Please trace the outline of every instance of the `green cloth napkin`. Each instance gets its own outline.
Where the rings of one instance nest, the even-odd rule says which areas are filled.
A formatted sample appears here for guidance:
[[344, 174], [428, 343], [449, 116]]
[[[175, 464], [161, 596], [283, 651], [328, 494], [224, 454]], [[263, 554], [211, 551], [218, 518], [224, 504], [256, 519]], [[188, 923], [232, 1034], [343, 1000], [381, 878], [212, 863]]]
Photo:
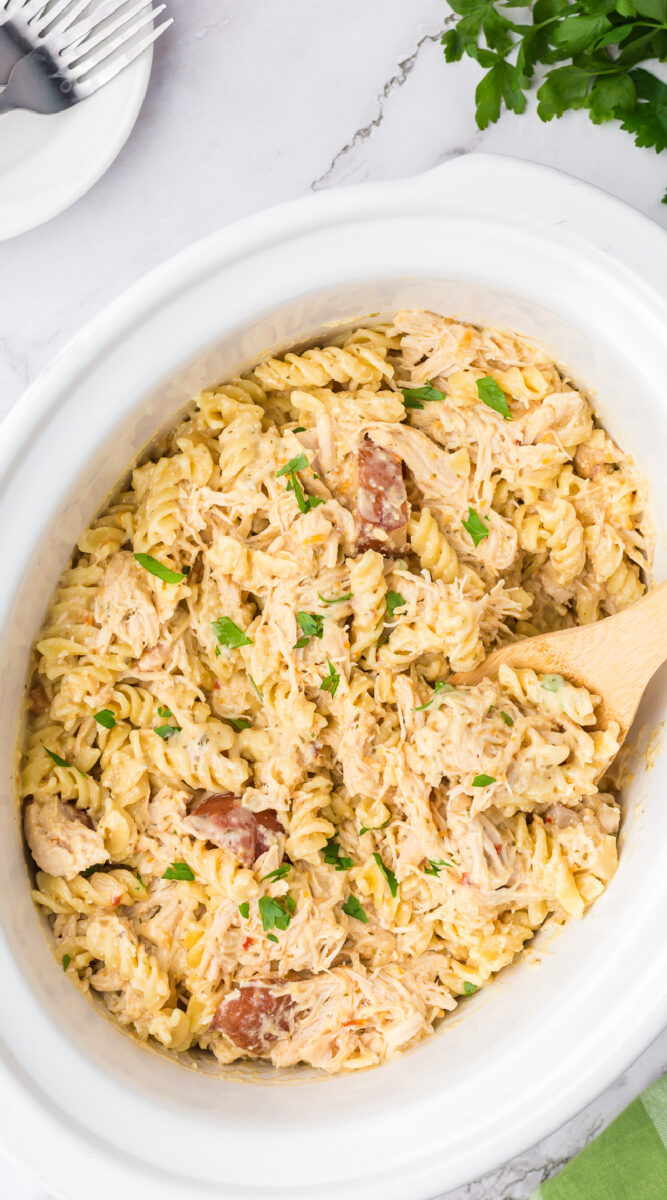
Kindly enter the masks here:
[[543, 1183], [532, 1194], [531, 1200], [667, 1200], [667, 1076], [652, 1085], [634, 1101], [592, 1142], [554, 1178]]

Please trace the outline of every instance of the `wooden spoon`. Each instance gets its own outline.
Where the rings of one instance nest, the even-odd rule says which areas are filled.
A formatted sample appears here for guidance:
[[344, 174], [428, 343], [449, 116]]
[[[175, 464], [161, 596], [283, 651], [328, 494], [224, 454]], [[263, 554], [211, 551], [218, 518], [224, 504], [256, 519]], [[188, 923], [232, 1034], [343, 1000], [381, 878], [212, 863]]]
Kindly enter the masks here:
[[601, 697], [601, 703], [597, 710], [599, 727], [605, 728], [610, 721], [616, 721], [620, 727], [619, 743], [626, 736], [644, 692], [651, 678], [667, 657], [667, 581], [647, 592], [639, 601], [619, 613], [596, 622], [525, 639], [495, 650], [473, 671], [453, 675], [451, 682], [456, 685], [474, 684], [484, 677], [495, 678], [501, 663], [516, 668], [530, 668], [541, 674], [557, 674]]

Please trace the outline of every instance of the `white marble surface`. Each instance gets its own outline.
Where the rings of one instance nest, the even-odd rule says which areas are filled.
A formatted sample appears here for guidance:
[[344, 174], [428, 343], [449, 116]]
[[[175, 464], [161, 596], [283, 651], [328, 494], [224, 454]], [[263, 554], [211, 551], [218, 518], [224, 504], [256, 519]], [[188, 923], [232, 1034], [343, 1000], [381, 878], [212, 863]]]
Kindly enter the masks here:
[[[169, 0], [177, 25], [158, 46], [148, 96], [132, 137], [110, 171], [84, 199], [45, 226], [0, 246], [0, 415], [6, 413], [26, 385], [80, 325], [149, 268], [193, 240], [242, 215], [314, 189], [414, 173], [462, 153], [482, 148], [551, 164], [606, 188], [667, 226], [667, 207], [659, 204], [666, 184], [663, 158], [635, 148], [629, 136], [616, 127], [593, 128], [583, 113], [543, 126], [532, 111], [520, 118], [506, 113], [497, 126], [481, 133], [474, 124], [473, 95], [477, 70], [471, 62], [446, 66], [438, 41], [451, 17], [441, 0]], [[667, 1066], [667, 1032], [606, 1093], [562, 1129], [498, 1171], [451, 1194], [446, 1200], [525, 1200], [537, 1183], [555, 1172]], [[1, 1200], [49, 1200], [48, 1192], [15, 1166], [0, 1160]]]

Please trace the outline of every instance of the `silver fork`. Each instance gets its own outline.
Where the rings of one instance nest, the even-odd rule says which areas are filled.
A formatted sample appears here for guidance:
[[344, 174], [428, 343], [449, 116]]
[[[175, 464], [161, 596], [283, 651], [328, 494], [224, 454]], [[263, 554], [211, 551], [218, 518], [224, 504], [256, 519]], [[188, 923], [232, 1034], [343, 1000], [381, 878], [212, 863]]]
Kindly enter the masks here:
[[91, 95], [129, 65], [174, 22], [170, 17], [155, 27], [154, 20], [167, 8], [163, 2], [154, 9], [151, 0], [59, 0], [8, 0], [2, 12], [18, 31], [17, 42], [28, 52], [14, 65], [6, 88], [0, 94], [0, 114], [18, 107], [41, 113], [54, 113], [70, 107]]

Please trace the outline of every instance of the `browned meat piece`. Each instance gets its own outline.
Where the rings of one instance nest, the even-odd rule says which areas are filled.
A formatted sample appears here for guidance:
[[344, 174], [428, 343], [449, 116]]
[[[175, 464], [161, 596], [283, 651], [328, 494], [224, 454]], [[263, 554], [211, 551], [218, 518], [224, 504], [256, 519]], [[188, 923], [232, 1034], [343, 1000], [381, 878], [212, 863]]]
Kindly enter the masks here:
[[293, 1026], [295, 1004], [288, 995], [277, 996], [265, 985], [250, 985], [242, 987], [223, 1000], [218, 1007], [211, 1023], [211, 1028], [224, 1033], [241, 1049], [256, 1055], [266, 1055], [274, 1043], [283, 1035], [290, 1032]]
[[38, 683], [29, 690], [29, 706], [32, 712], [39, 714], [48, 712], [50, 707], [50, 703], [47, 695], [42, 685]]
[[357, 502], [359, 521], [359, 534], [356, 547], [358, 554], [370, 548], [389, 555], [400, 553], [405, 544], [405, 532], [409, 513], [409, 509], [402, 469], [402, 461], [397, 454], [376, 445], [367, 434], [358, 450], [358, 466], [359, 486]]
[[248, 867], [253, 865], [257, 857], [265, 852], [274, 839], [272, 835], [283, 831], [274, 811], [269, 809], [257, 814], [243, 807], [230, 792], [210, 795], [193, 809], [187, 819], [187, 823], [196, 836], [206, 839], [233, 855], [241, 865]]

